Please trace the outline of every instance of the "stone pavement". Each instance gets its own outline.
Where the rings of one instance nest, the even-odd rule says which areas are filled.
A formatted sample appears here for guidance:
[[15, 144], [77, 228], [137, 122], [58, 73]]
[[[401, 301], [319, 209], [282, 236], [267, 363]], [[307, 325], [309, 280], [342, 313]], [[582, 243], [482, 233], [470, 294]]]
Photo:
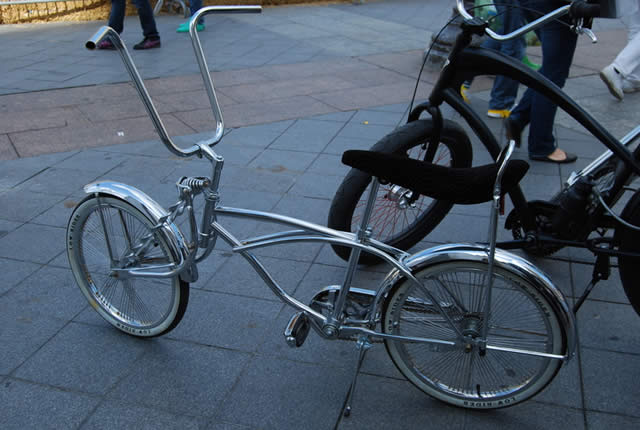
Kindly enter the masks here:
[[[108, 325], [86, 303], [72, 279], [65, 252], [65, 225], [74, 205], [82, 198], [82, 185], [103, 177], [135, 185], [165, 206], [175, 202], [174, 180], [185, 174], [206, 173], [207, 162], [174, 158], [159, 144], [114, 52], [86, 52], [82, 43], [100, 23], [0, 26], [0, 193], [0, 424], [1, 428], [197, 428], [226, 429], [263, 428], [461, 428], [606, 428], [639, 426], [640, 321], [626, 300], [615, 268], [611, 279], [599, 285], [578, 315], [581, 344], [577, 358], [564, 367], [548, 389], [525, 404], [505, 410], [481, 413], [451, 408], [423, 395], [400, 376], [380, 345], [370, 351], [358, 386], [352, 417], [340, 417], [356, 352], [351, 343], [322, 341], [313, 333], [301, 349], [288, 349], [281, 334], [292, 311], [280, 304], [240, 258], [221, 245], [200, 269], [202, 277], [192, 286], [190, 304], [182, 323], [165, 337], [144, 341], [125, 336]], [[352, 4], [267, 8], [262, 15], [207, 17], [207, 30], [202, 33], [228, 126], [233, 128], [217, 148], [225, 158], [223, 204], [272, 211], [324, 224], [332, 196], [347, 170], [338, 160], [346, 148], [367, 148], [404, 120], [425, 43], [449, 16], [449, 1], [395, 0]], [[163, 49], [134, 53], [171, 134], [186, 143], [210, 131], [208, 110], [186, 36], [173, 33], [180, 17], [160, 16]], [[566, 90], [619, 137], [637, 125], [640, 95], [628, 95], [622, 103], [613, 100], [597, 76], [597, 71], [612, 60], [625, 41], [623, 25], [612, 19], [595, 23], [599, 44], [581, 40]], [[304, 302], [319, 288], [341, 282], [341, 263], [326, 246], [292, 245], [257, 252], [280, 283]], [[563, 148], [581, 155], [577, 165], [561, 167], [534, 162], [523, 184], [530, 199], [550, 197], [568, 173], [595, 158], [603, 149], [576, 124], [561, 113], [555, 130]], [[534, 259], [572, 301], [589, 281], [593, 259], [585, 253], [565, 249], [550, 259]], [[455, 241], [485, 240], [488, 213], [486, 205], [456, 208], [420, 246]], [[490, 79], [474, 81], [472, 104], [480, 111], [486, 109]], [[356, 283], [367, 289], [384, 275], [384, 266], [363, 270]], [[230, 220], [229, 229], [242, 237], [262, 230], [261, 226]], [[128, 46], [138, 41], [139, 26], [135, 18], [127, 18], [125, 38]], [[474, 142], [474, 164], [487, 162], [479, 143]], [[427, 72], [419, 94], [426, 94], [436, 75]], [[500, 120], [487, 120], [492, 130], [501, 133]]]

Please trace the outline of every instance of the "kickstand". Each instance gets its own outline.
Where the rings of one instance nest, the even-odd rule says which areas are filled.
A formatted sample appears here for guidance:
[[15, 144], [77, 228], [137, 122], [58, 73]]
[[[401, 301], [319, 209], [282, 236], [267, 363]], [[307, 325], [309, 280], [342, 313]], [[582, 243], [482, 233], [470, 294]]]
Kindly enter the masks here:
[[575, 304], [573, 308], [574, 315], [579, 309], [582, 305], [595, 286], [598, 281], [602, 280], [606, 280], [609, 278], [611, 270], [610, 267], [610, 260], [609, 255], [601, 254], [597, 256], [592, 275], [592, 280], [586, 288], [582, 295]]
[[364, 360], [366, 352], [370, 349], [372, 345], [369, 340], [367, 336], [361, 336], [357, 342], [357, 347], [359, 351], [358, 357], [355, 370], [352, 381], [347, 396], [343, 409], [342, 413], [344, 417], [349, 417], [352, 409], [351, 404], [356, 385], [357, 380], [361, 366]]

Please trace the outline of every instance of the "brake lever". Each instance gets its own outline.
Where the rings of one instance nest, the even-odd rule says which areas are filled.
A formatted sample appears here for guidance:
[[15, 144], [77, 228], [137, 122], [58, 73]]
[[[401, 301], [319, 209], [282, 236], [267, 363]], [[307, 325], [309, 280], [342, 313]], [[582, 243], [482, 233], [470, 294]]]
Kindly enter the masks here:
[[597, 43], [598, 41], [597, 37], [594, 32], [590, 29], [585, 28], [581, 28], [581, 30], [580, 34], [585, 34], [591, 39], [592, 43]]
[[571, 30], [575, 32], [576, 34], [580, 35], [585, 34], [591, 39], [592, 43], [597, 43], [598, 40], [596, 35], [595, 34], [591, 29], [583, 27], [583, 20], [584, 19], [580, 18], [577, 23], [571, 26]]

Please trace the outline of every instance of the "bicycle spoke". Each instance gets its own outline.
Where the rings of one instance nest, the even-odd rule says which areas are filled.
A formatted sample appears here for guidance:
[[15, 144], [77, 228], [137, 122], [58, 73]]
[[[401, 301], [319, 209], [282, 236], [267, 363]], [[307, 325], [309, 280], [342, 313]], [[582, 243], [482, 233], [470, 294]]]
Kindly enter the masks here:
[[155, 336], [173, 329], [184, 313], [185, 305], [188, 298], [188, 286], [175, 277], [158, 279], [132, 276], [128, 270], [158, 266], [171, 267], [176, 263], [169, 251], [164, 237], [153, 228], [155, 224], [126, 202], [109, 196], [87, 200], [74, 211], [75, 222], [79, 227], [71, 232], [70, 240], [73, 245], [70, 249], [70, 258], [79, 285], [93, 306], [98, 305], [97, 309], [104, 318], [119, 329], [136, 336]]
[[[495, 400], [499, 402], [486, 407], [504, 406], [513, 402], [517, 393], [517, 402], [534, 394], [550, 381], [561, 364], [561, 360], [516, 352], [480, 349], [480, 338], [483, 325], [489, 323], [487, 342], [490, 346], [509, 348], [523, 352], [541, 352], [560, 355], [558, 347], [562, 345], [558, 319], [551, 320], [541, 304], [546, 299], [536, 293], [534, 288], [520, 283], [519, 278], [504, 276], [500, 267], [494, 274], [494, 288], [489, 322], [483, 314], [484, 292], [486, 282], [486, 264], [468, 262], [460, 263], [450, 262], [429, 267], [416, 275], [421, 284], [406, 280], [390, 297], [382, 320], [386, 331], [397, 335], [456, 342], [452, 345], [424, 342], [404, 342], [400, 339], [385, 339], [394, 361], [403, 363], [399, 368], [406, 377], [428, 393], [460, 406], [467, 406], [468, 402], [484, 404]], [[437, 301], [448, 318], [436, 311], [433, 300]], [[464, 334], [464, 342], [457, 342], [456, 330]], [[448, 320], [452, 321], [456, 329], [449, 324]]]

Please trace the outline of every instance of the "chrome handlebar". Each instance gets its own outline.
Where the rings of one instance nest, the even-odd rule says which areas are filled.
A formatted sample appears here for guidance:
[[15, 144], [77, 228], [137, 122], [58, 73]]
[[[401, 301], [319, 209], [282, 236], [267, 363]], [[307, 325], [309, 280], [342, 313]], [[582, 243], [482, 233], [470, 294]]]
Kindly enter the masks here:
[[[485, 33], [494, 40], [501, 41], [507, 41], [523, 35], [541, 26], [550, 21], [568, 14], [571, 5], [565, 5], [537, 19], [510, 33], [502, 35], [495, 32], [489, 28], [485, 28]], [[471, 19], [474, 17], [464, 8], [464, 0], [456, 0], [456, 7], [461, 16], [466, 19]]]
[[189, 148], [183, 149], [176, 145], [170, 137], [156, 109], [140, 75], [127, 49], [119, 35], [114, 29], [108, 26], [102, 26], [85, 44], [86, 48], [92, 50], [96, 48], [99, 43], [108, 36], [119, 53], [126, 68], [162, 142], [173, 154], [183, 157], [189, 157], [195, 155], [203, 155], [208, 156], [208, 151], [202, 151], [203, 146], [212, 147], [221, 141], [224, 131], [224, 122], [221, 110], [217, 99], [213, 82], [196, 29], [196, 24], [199, 19], [207, 14], [222, 13], [261, 13], [262, 6], [210, 6], [201, 9], [190, 18], [189, 31], [198, 64], [201, 72], [216, 124], [215, 136], [196, 143]]

